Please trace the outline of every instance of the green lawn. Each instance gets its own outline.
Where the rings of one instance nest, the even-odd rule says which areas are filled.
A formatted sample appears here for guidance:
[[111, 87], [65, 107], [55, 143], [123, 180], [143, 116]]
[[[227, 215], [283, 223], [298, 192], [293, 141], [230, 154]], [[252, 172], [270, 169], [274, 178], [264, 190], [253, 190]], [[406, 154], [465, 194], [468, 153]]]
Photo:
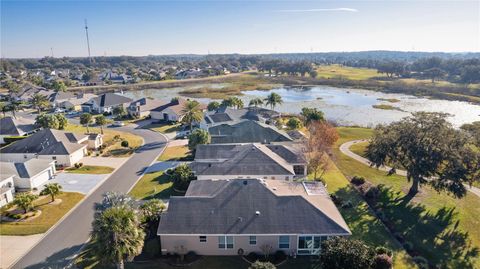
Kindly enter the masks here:
[[160, 161], [186, 161], [194, 159], [191, 152], [188, 148], [188, 146], [173, 146], [171, 147], [167, 147], [162, 154], [157, 160]]
[[155, 198], [160, 199], [168, 199], [174, 192], [172, 186], [173, 183], [169, 180], [168, 176], [161, 171], [157, 172], [144, 174], [134, 187], [129, 194], [137, 199], [151, 199]]
[[85, 165], [79, 168], [71, 167], [64, 170], [69, 173], [84, 174], [109, 174], [113, 172], [114, 170], [114, 168], [105, 166], [95, 166]]
[[386, 77], [386, 75], [378, 73], [376, 69], [360, 68], [350, 67], [338, 65], [323, 65], [318, 67], [316, 71], [317, 71], [317, 78], [327, 78], [325, 79], [333, 78], [341, 78], [353, 80], [365, 80], [370, 79], [376, 77]]
[[[104, 150], [103, 156], [108, 157], [126, 157], [132, 154], [134, 150], [139, 147], [143, 144], [143, 138], [139, 136], [130, 133], [118, 131], [110, 129], [104, 127], [104, 133], [103, 142], [109, 146]], [[75, 132], [80, 133], [86, 133], [86, 127], [79, 125], [70, 124], [66, 127], [65, 131]], [[93, 133], [101, 133], [100, 127], [89, 127], [89, 131]], [[127, 140], [129, 143], [129, 148], [125, 148], [121, 146], [121, 140]], [[115, 142], [114, 138], [116, 135], [121, 136], [119, 140]]]
[[51, 197], [42, 197], [35, 202], [36, 208], [42, 211], [40, 216], [29, 221], [19, 222], [0, 222], [0, 235], [27, 235], [43, 233], [47, 231], [51, 227], [83, 198], [84, 194], [69, 192], [64, 192], [55, 198], [63, 201], [59, 204], [49, 204]]
[[181, 128], [181, 124], [179, 123], [172, 124], [170, 123], [158, 123], [154, 124], [151, 124], [145, 127], [146, 128], [162, 133], [167, 134], [165, 133], [170, 133], [179, 131]]
[[354, 153], [363, 157], [367, 156], [366, 155], [366, 147], [367, 147], [369, 143], [367, 142], [358, 142], [360, 143], [353, 144], [350, 148], [350, 150]]
[[342, 215], [352, 232], [352, 238], [361, 240], [372, 246], [386, 246], [394, 251], [394, 268], [416, 268], [407, 254], [388, 231], [381, 221], [375, 216], [360, 194], [352, 187], [347, 179], [333, 163], [328, 172], [323, 176], [329, 193], [333, 194], [345, 201], [351, 201], [354, 206], [349, 209], [339, 208]]
[[[439, 193], [426, 186], [421, 188], [421, 192], [410, 201], [404, 196], [408, 192], [409, 184], [405, 177], [395, 175], [387, 176], [385, 172], [371, 168], [348, 157], [335, 149], [335, 162], [344, 175], [348, 176], [361, 175], [374, 184], [385, 184], [380, 201], [383, 206], [384, 215], [393, 223], [395, 230], [403, 235], [407, 241], [411, 242], [416, 250], [431, 262], [447, 268], [480, 268], [480, 258], [478, 253], [480, 246], [480, 205], [480, 198], [468, 193], [464, 199], [456, 199], [444, 193]], [[339, 145], [345, 141], [368, 138], [372, 131], [368, 129], [338, 127], [341, 138], [337, 144]]]

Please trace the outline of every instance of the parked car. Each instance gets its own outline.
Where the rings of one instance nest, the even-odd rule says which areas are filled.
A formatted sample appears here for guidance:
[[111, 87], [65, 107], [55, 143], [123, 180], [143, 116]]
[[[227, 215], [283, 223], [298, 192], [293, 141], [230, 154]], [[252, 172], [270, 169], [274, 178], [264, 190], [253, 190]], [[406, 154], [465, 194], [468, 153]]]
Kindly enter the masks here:
[[113, 122], [111, 126], [114, 127], [120, 127], [125, 126], [125, 123], [121, 121], [117, 121]]
[[54, 111], [54, 113], [64, 113], [67, 111], [65, 109], [61, 108], [56, 108]]
[[189, 134], [190, 136], [191, 130], [190, 132], [190, 128], [189, 126], [185, 126], [181, 128], [182, 129], [178, 131], [176, 135], [176, 138], [184, 139], [188, 137]]

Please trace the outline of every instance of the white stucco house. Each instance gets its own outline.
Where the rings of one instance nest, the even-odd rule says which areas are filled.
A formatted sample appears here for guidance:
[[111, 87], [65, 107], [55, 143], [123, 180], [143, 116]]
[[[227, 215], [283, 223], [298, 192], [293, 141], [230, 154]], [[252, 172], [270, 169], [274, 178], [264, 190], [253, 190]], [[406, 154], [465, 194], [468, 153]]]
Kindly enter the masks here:
[[15, 192], [13, 179], [14, 175], [6, 174], [0, 174], [0, 208], [13, 201]]
[[132, 99], [119, 94], [111, 93], [106, 93], [93, 98], [88, 101], [82, 104], [81, 107], [83, 112], [94, 113], [112, 113], [114, 108], [120, 106], [127, 108], [129, 104], [133, 101]]
[[19, 162], [15, 163], [11, 162], [0, 162], [0, 173], [2, 176], [8, 176], [13, 175], [13, 186], [17, 189], [32, 190], [30, 189], [38, 188], [39, 189], [51, 179], [53, 178], [56, 172], [55, 167], [55, 161], [46, 159], [31, 159], [24, 162]]
[[91, 145], [98, 146], [102, 144], [102, 135], [89, 135], [74, 133], [51, 129], [44, 129], [24, 139], [15, 142], [1, 149], [0, 150], [0, 161], [9, 162], [23, 162], [32, 159], [44, 159], [53, 160], [58, 165], [69, 167], [80, 161], [87, 153], [87, 148]]

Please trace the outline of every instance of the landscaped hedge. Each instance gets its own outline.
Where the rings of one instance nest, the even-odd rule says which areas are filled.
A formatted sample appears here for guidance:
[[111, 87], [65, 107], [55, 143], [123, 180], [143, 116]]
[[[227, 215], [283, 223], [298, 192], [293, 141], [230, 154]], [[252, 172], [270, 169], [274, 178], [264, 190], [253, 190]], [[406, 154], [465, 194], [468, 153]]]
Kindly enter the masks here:
[[5, 144], [9, 144], [19, 140], [23, 140], [22, 139], [26, 138], [26, 136], [10, 136], [9, 137], [5, 137], [3, 138], [5, 143]]

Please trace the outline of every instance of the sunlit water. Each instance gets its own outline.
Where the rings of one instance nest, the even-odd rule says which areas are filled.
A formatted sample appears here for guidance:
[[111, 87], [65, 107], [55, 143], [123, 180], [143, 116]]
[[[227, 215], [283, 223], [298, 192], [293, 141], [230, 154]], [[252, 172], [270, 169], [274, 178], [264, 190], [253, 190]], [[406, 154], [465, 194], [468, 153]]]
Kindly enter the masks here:
[[[263, 98], [273, 92], [280, 94], [284, 102], [282, 105], [278, 105], [275, 109], [281, 112], [288, 113], [299, 113], [302, 107], [308, 107], [317, 108], [321, 110], [326, 114], [327, 118], [336, 122], [342, 125], [355, 125], [371, 127], [379, 124], [392, 122], [407, 116], [412, 112], [421, 111], [442, 112], [451, 114], [449, 120], [457, 127], [465, 123], [469, 123], [475, 121], [480, 121], [480, 106], [460, 101], [433, 100], [400, 94], [390, 94], [366, 90], [338, 88], [325, 86], [315, 86], [317, 87], [299, 88], [279, 88], [268, 91], [247, 91], [240, 97], [246, 105], [252, 98], [259, 97]], [[184, 88], [161, 89], [155, 89], [136, 91], [130, 91], [124, 94], [130, 97], [136, 99], [143, 97], [150, 97], [168, 100], [178, 95]], [[377, 104], [389, 104], [404, 111], [375, 109], [371, 106]], [[401, 100], [395, 103], [377, 100], [380, 98], [389, 99], [393, 98]], [[196, 100], [203, 102], [208, 102], [212, 99], [206, 98], [200, 98]]]

